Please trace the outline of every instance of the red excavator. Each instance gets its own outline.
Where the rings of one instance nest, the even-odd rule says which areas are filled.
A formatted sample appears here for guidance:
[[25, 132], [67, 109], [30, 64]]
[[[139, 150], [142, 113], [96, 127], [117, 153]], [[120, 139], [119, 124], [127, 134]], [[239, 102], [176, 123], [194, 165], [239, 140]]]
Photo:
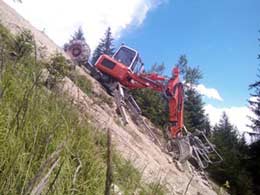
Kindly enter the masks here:
[[[126, 124], [128, 121], [125, 109], [130, 110], [135, 117], [141, 114], [141, 110], [133, 98], [128, 92], [129, 90], [147, 88], [161, 93], [168, 103], [169, 111], [168, 140], [166, 146], [168, 153], [172, 154], [173, 157], [180, 162], [185, 162], [186, 160], [190, 160], [195, 163], [198, 167], [202, 169], [207, 167], [209, 163], [223, 160], [217, 152], [214, 147], [209, 141], [203, 132], [198, 130], [192, 134], [185, 128], [183, 120], [184, 98], [184, 88], [179, 78], [179, 70], [177, 67], [173, 68], [171, 78], [159, 75], [156, 73], [145, 73], [143, 64], [137, 51], [123, 44], [115, 53], [112, 57], [104, 54], [100, 56], [94, 65], [87, 63], [86, 66], [90, 71], [92, 76], [98, 80], [108, 91], [108, 92], [116, 97], [116, 102], [122, 116], [124, 116]], [[73, 45], [71, 45], [69, 52], [73, 50]], [[78, 44], [74, 47], [79, 49]], [[70, 56], [74, 54], [71, 52]], [[208, 155], [214, 153], [214, 155]], [[211, 159], [212, 156], [214, 160]]]

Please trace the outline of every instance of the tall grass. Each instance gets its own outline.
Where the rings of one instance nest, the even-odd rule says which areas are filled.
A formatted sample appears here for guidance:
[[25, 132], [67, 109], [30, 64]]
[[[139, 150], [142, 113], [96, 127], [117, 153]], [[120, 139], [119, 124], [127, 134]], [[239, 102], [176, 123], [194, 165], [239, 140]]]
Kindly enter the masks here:
[[[54, 56], [48, 63], [39, 59], [35, 55], [35, 51], [33, 38], [28, 31], [23, 32], [15, 37], [10, 34], [4, 27], [0, 25], [0, 194], [75, 194], [83, 194], [98, 195], [104, 193], [105, 184], [106, 156], [106, 139], [102, 132], [97, 131], [87, 122], [88, 118], [79, 117], [78, 111], [67, 99], [65, 95], [55, 91], [55, 85], [67, 74], [65, 61], [61, 55]], [[163, 194], [164, 188], [156, 188], [151, 185], [146, 185], [141, 182], [141, 175], [129, 162], [125, 161], [116, 154], [113, 155], [118, 156], [114, 160], [114, 173], [113, 182], [126, 194], [133, 194], [138, 188], [141, 194]], [[48, 84], [42, 79], [43, 73], [42, 69], [48, 69], [51, 74], [52, 91], [47, 88]], [[88, 91], [90, 84], [78, 83]]]
[[[0, 133], [1, 137], [0, 156], [0, 194], [25, 194], [33, 191], [37, 191], [36, 187], [43, 181], [46, 176], [48, 180], [48, 184], [44, 184], [42, 192], [54, 194], [70, 194], [74, 192], [79, 193], [87, 192], [90, 194], [102, 194], [104, 189], [105, 167], [104, 155], [105, 147], [97, 144], [99, 138], [94, 135], [93, 128], [84, 119], [80, 121], [77, 112], [74, 107], [58, 94], [54, 91], [48, 91], [41, 81], [41, 70], [45, 67], [46, 63], [39, 61], [35, 61], [31, 52], [10, 56], [13, 51], [8, 48], [7, 45], [0, 45], [3, 47], [2, 54], [6, 58], [1, 60], [5, 66], [1, 68], [1, 81], [0, 85], [1, 91], [0, 108]], [[16, 48], [25, 51], [22, 47], [31, 46], [31, 43], [25, 41], [23, 45]], [[55, 161], [56, 165], [48, 176], [48, 174]], [[15, 38], [8, 43], [12, 44]]]

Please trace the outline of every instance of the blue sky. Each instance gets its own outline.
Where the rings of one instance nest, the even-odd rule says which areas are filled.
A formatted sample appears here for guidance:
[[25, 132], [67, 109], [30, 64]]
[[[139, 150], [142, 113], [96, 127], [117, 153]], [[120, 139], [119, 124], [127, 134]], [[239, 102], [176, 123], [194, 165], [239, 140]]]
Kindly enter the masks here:
[[42, 0], [23, 0], [22, 4], [16, 3], [12, 0], [4, 0], [40, 30], [44, 32], [60, 46], [69, 40], [74, 31], [80, 26], [83, 28], [87, 42], [93, 51], [109, 25], [112, 29], [112, 32], [116, 40], [115, 44], [119, 46], [122, 42], [138, 50], [142, 57], [147, 69], [154, 63], [165, 63], [166, 67], [165, 73], [169, 74], [172, 67], [177, 61], [181, 54], [186, 54], [190, 65], [199, 66], [203, 73], [204, 77], [197, 89], [203, 96], [205, 103], [205, 111], [209, 115], [212, 126], [219, 121], [221, 115], [224, 110], [233, 124], [237, 126], [240, 132], [251, 130], [246, 125], [250, 123], [248, 115], [253, 116], [247, 106], [247, 101], [249, 97], [248, 85], [256, 80], [257, 67], [260, 61], [256, 59], [260, 49], [258, 39], [260, 35], [260, 0], [143, 0], [68, 0], [64, 1]]
[[162, 5], [148, 15], [142, 26], [136, 29], [129, 31], [122, 36], [119, 42], [124, 42], [138, 49], [143, 57], [144, 61], [147, 67], [155, 62], [159, 63], [164, 62], [167, 68], [166, 72], [170, 72], [171, 67], [178, 59], [181, 54], [186, 54], [189, 60], [190, 65], [199, 66], [204, 75], [202, 83], [207, 86], [216, 88], [219, 92], [224, 101], [217, 101], [205, 98], [205, 101], [216, 106], [243, 106], [247, 104], [246, 100], [249, 96], [248, 85], [256, 79], [256, 72], [259, 62], [256, 58], [260, 50], [257, 39], [260, 35], [257, 30], [260, 30], [260, 0], [220, 0], [216, 1], [200, 0], [193, 1], [189, 0], [174, 0]]

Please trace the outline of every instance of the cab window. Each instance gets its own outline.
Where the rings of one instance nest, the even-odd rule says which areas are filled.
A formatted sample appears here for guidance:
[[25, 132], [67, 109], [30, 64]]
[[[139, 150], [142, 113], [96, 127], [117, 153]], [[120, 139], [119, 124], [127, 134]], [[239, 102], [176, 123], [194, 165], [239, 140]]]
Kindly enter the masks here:
[[128, 67], [132, 64], [132, 62], [134, 59], [136, 55], [136, 52], [125, 47], [121, 47], [118, 51], [114, 56], [114, 59], [122, 63]]

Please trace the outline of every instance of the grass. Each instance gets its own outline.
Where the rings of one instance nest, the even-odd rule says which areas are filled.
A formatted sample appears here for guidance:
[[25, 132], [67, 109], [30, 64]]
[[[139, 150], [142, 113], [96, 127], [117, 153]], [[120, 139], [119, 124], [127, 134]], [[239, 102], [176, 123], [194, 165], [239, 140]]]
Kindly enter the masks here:
[[142, 176], [140, 172], [136, 169], [132, 165], [131, 161], [123, 160], [123, 158], [118, 155], [114, 155], [113, 159], [114, 171], [113, 179], [115, 184], [116, 184], [125, 195], [130, 195], [134, 194], [145, 195], [149, 194], [150, 195], [162, 195], [166, 193], [167, 191], [165, 187], [161, 184], [158, 182], [156, 182], [148, 184], [144, 184], [142, 181]]
[[93, 88], [92, 84], [90, 80], [86, 78], [86, 76], [78, 74], [74, 69], [69, 75], [69, 77], [81, 90], [89, 96], [93, 95], [92, 94], [92, 88]]
[[[66, 95], [62, 95], [54, 90], [50, 90], [46, 88], [46, 82], [41, 80], [42, 70], [47, 68], [51, 75], [52, 86], [56, 84], [67, 74], [66, 62], [61, 55], [56, 55], [48, 62], [37, 59], [34, 55], [34, 42], [33, 37], [22, 33], [14, 38], [4, 27], [0, 25], [0, 134], [0, 194], [26, 194], [34, 192], [41, 192], [41, 194], [93, 194], [98, 195], [104, 193], [105, 184], [106, 158], [106, 136], [100, 131], [94, 129], [89, 122], [89, 118], [85, 118], [79, 117], [79, 111], [66, 99]], [[119, 155], [114, 152], [113, 169], [114, 176], [113, 181], [126, 194], [132, 194], [138, 189], [140, 194], [164, 194], [164, 189], [158, 184], [144, 184], [141, 180], [141, 174], [132, 166], [130, 162], [122, 159]], [[77, 77], [75, 82], [81, 89], [87, 93], [91, 90], [91, 84], [82, 77]]]

